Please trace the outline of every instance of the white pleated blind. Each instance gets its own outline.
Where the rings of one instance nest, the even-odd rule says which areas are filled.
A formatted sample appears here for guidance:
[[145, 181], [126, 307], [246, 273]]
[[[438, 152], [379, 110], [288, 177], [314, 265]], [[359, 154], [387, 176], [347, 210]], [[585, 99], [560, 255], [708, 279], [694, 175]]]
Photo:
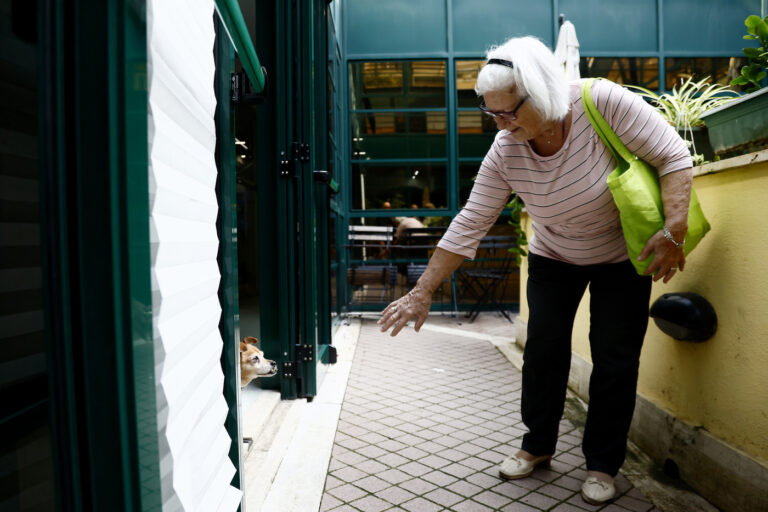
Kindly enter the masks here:
[[218, 209], [215, 190], [217, 172], [214, 155], [216, 139], [215, 125], [213, 0], [149, 0], [147, 8], [149, 112], [149, 168], [150, 176], [152, 277], [156, 368], [163, 507], [163, 511], [235, 511], [240, 503], [241, 492], [229, 485], [236, 470], [227, 456], [231, 441], [224, 427], [227, 406], [223, 394], [223, 375], [220, 364], [223, 342], [218, 330], [221, 308], [217, 295], [220, 277], [216, 258], [218, 246], [216, 223]]

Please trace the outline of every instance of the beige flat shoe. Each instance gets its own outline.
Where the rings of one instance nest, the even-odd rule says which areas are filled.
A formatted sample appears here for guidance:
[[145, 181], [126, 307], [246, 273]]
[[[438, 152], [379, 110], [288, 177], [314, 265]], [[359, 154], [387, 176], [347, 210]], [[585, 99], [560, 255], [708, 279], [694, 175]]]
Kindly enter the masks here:
[[595, 505], [601, 505], [613, 499], [616, 491], [613, 483], [602, 481], [594, 477], [588, 477], [582, 486], [581, 491], [582, 498], [588, 503]]
[[530, 461], [514, 455], [507, 458], [501, 463], [499, 471], [500, 477], [506, 480], [518, 479], [527, 477], [532, 474], [536, 467], [550, 467], [551, 456], [548, 455], [537, 457]]

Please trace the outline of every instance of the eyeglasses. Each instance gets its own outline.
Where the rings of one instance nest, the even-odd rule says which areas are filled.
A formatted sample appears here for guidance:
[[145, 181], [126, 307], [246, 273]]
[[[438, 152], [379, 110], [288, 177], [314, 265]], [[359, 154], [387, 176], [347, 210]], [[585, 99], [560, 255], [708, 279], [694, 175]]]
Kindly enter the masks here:
[[517, 119], [517, 112], [529, 97], [527, 94], [518, 104], [513, 110], [509, 111], [498, 112], [492, 111], [487, 108], [484, 103], [479, 106], [479, 109], [484, 113], [494, 118], [497, 117], [504, 119], [513, 121]]

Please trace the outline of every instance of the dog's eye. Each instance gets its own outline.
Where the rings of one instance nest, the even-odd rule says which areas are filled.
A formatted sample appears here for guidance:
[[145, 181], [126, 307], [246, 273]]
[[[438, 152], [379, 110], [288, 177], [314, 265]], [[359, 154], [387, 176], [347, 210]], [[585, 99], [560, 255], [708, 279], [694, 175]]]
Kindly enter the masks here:
[[258, 357], [260, 356], [254, 356], [250, 359], [253, 360], [251, 361], [258, 362], [260, 358]]

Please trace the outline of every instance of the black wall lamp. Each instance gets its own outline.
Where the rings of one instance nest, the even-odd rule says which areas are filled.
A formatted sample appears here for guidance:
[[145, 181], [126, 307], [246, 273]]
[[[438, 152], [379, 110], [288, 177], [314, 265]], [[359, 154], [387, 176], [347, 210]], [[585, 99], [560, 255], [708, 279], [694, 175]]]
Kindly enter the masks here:
[[703, 342], [712, 337], [717, 329], [717, 319], [715, 311], [709, 302], [703, 297], [695, 293], [669, 293], [661, 296], [655, 301], [650, 310], [650, 315], [654, 320], [656, 324], [663, 332], [676, 339], [683, 341]]

